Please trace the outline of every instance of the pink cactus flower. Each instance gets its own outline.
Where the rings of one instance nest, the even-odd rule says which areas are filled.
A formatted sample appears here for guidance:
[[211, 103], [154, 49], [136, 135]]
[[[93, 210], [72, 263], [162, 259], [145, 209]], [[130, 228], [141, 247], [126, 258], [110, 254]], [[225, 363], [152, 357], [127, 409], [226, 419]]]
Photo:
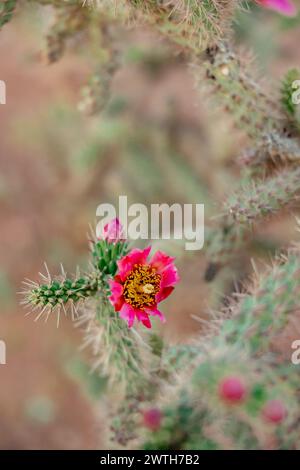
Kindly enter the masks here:
[[123, 227], [118, 218], [115, 218], [105, 225], [103, 231], [102, 238], [110, 243], [116, 243], [120, 241], [125, 240], [124, 231]]
[[150, 261], [147, 260], [150, 253], [151, 246], [143, 250], [137, 249], [133, 249], [124, 257], [118, 261], [118, 271], [116, 276], [110, 282], [111, 293], [110, 300], [116, 311], [120, 313], [120, 317], [127, 321], [129, 328], [133, 326], [135, 319], [142, 323], [146, 328], [151, 328], [150, 316], [158, 316], [162, 322], [166, 321], [164, 315], [159, 311], [157, 307], [159, 303], [169, 296], [174, 289], [175, 284], [179, 281], [179, 276], [173, 258], [160, 251], [156, 252]]
[[296, 15], [297, 14], [297, 10], [294, 4], [289, 0], [256, 0], [257, 3], [265, 7], [266, 8], [270, 9], [282, 14], [282, 15], [289, 16], [291, 17]]

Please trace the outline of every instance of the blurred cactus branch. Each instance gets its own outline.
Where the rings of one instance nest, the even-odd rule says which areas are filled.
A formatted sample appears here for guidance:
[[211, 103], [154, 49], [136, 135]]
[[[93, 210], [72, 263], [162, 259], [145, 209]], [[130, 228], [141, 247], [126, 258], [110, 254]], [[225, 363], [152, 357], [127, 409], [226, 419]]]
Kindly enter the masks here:
[[47, 35], [47, 46], [46, 50], [48, 62], [51, 63], [58, 61], [63, 54], [65, 48], [65, 44], [68, 39], [84, 29], [88, 26], [90, 18], [89, 11], [77, 3], [60, 4], [55, 7], [55, 18], [54, 23]]
[[[210, 84], [212, 94], [217, 102], [225, 111], [231, 115], [237, 127], [243, 129], [253, 140], [258, 140], [267, 134], [275, 132], [284, 139], [288, 139], [293, 128], [291, 118], [288, 114], [286, 107], [268, 95], [253, 72], [253, 61], [249, 58], [245, 60], [241, 58], [239, 53], [235, 52], [230, 40], [230, 28], [234, 12], [238, 6], [238, 2], [222, 1], [218, 2], [210, 1], [205, 2], [191, 1], [164, 1], [142, 2], [138, 0], [129, 0], [128, 3], [134, 6], [152, 26], [156, 27], [172, 41], [183, 46], [189, 59], [193, 63], [196, 79], [201, 87]], [[179, 41], [180, 29], [175, 27], [177, 20], [182, 26], [187, 25], [188, 31], [194, 31], [190, 24], [195, 24], [198, 28], [195, 41], [193, 34], [182, 33], [181, 41]], [[296, 75], [294, 71], [285, 81], [282, 86], [282, 94], [291, 104], [291, 99], [287, 97], [290, 82]], [[210, 16], [210, 9], [214, 10], [214, 15]], [[213, 18], [210, 24], [206, 18]], [[299, 143], [293, 142], [293, 147]], [[169, 27], [165, 24], [166, 18]], [[282, 150], [280, 144], [278, 151]]]
[[227, 210], [233, 218], [235, 223], [240, 224], [250, 224], [261, 219], [277, 212], [284, 207], [292, 204], [299, 200], [300, 180], [300, 168], [293, 169], [287, 169], [270, 178], [255, 182], [251, 182], [244, 185], [237, 192], [231, 195], [225, 205]]
[[[214, 94], [225, 111], [231, 114], [237, 126], [243, 129], [252, 138], [258, 140], [275, 131], [279, 137], [286, 138], [290, 136], [291, 121], [295, 110], [291, 100], [289, 88], [291, 81], [296, 75], [295, 71], [291, 72], [282, 83], [282, 102], [284, 106], [269, 97], [253, 73], [253, 68], [234, 51], [230, 44], [231, 26], [233, 16], [240, 3], [234, 0], [206, 0], [202, 2], [195, 0], [153, 0], [146, 2], [138, 0], [122, 0], [116, 7], [105, 0], [97, 1], [93, 7], [83, 6], [82, 2], [74, 1], [63, 3], [57, 1], [33, 0], [42, 4], [51, 4], [57, 9], [57, 17], [48, 37], [48, 50], [47, 55], [50, 62], [56, 61], [62, 54], [66, 38], [89, 27], [101, 29], [104, 43], [100, 46], [108, 51], [107, 59], [91, 79], [84, 91], [83, 107], [87, 108], [94, 112], [103, 108], [103, 97], [107, 92], [112, 77], [120, 61], [117, 51], [114, 47], [114, 35], [112, 25], [118, 23], [118, 29], [121, 24], [136, 23], [145, 23], [157, 29], [173, 43], [181, 46], [194, 66], [195, 73], [200, 85], [210, 83]], [[286, 149], [286, 141], [278, 147], [278, 153], [282, 148]]]
[[251, 236], [251, 232], [255, 225], [265, 218], [277, 213], [284, 207], [292, 207], [299, 200], [300, 186], [300, 169], [291, 167], [285, 169], [269, 178], [245, 183], [231, 195], [228, 198], [224, 205], [225, 209], [225, 213], [217, 227], [208, 233], [207, 244], [207, 254], [210, 261], [206, 274], [206, 281], [212, 281], [219, 269], [231, 260], [244, 245], [247, 240]]
[[230, 30], [231, 23], [233, 15], [238, 4], [236, 0], [207, 0], [199, 2], [198, 0], [153, 0], [146, 2], [142, 0], [127, 0], [124, 2], [133, 7], [133, 11], [141, 14], [141, 18], [175, 43], [194, 52], [199, 52], [204, 50], [209, 44], [214, 43], [227, 35]]
[[100, 18], [94, 14], [91, 18], [91, 29], [90, 42], [96, 43], [96, 47], [92, 48], [95, 63], [94, 70], [89, 79], [87, 84], [82, 88], [82, 98], [79, 104], [79, 109], [87, 114], [92, 115], [101, 112], [106, 107], [111, 95], [111, 84], [116, 73], [122, 65], [122, 42], [120, 33], [125, 34], [120, 25], [114, 21], [109, 19], [100, 13]]
[[[298, 303], [297, 301], [300, 289], [300, 267], [299, 248], [297, 247], [290, 250], [287, 255], [283, 255], [277, 259], [276, 263], [261, 276], [256, 278], [248, 293], [240, 297], [237, 302], [233, 302], [225, 314], [232, 318], [224, 323], [224, 328], [226, 331], [226, 338], [231, 344], [246, 343], [252, 355], [257, 355], [261, 357], [270, 351], [272, 344], [278, 335], [285, 327], [289, 322], [292, 316], [298, 308]], [[249, 322], [251, 322], [251, 328], [249, 328]]]
[[[214, 316], [206, 336], [202, 333], [200, 337], [193, 342], [195, 354], [192, 359], [188, 372], [184, 367], [178, 369], [174, 382], [163, 388], [158, 405], [164, 417], [161, 428], [155, 433], [147, 433], [141, 444], [144, 449], [188, 449], [211, 449], [268, 448], [275, 434], [280, 443], [280, 448], [295, 448], [297, 444], [299, 425], [296, 411], [299, 405], [299, 398], [297, 394], [297, 373], [288, 356], [283, 358], [275, 343], [279, 333], [287, 326], [298, 309], [297, 300], [299, 293], [300, 267], [299, 248], [295, 247], [288, 252], [286, 256], [282, 256], [263, 274], [255, 278], [247, 293], [234, 296], [229, 306]], [[245, 384], [246, 395], [241, 402], [233, 406], [221, 400], [219, 386], [223, 378], [234, 374]], [[279, 429], [263, 422], [262, 412], [268, 400], [284, 400], [288, 417]], [[171, 395], [173, 400], [165, 399]]]
[[[181, 46], [187, 57], [194, 65], [195, 74], [200, 86], [210, 84], [214, 94], [225, 111], [231, 114], [237, 126], [243, 129], [252, 138], [257, 140], [274, 131], [281, 137], [289, 137], [289, 126], [291, 126], [291, 118], [284, 107], [268, 96], [253, 73], [253, 68], [234, 51], [230, 44], [230, 28], [235, 10], [238, 6], [238, 2], [231, 0], [208, 0], [204, 2], [185, 0], [155, 0], [148, 2], [137, 0], [124, 0], [114, 9], [113, 5], [104, 0], [97, 2], [95, 6], [90, 8], [74, 1], [65, 3], [36, 0], [40, 3], [51, 3], [57, 8], [57, 17], [52, 29], [48, 36], [48, 57], [50, 62], [57, 60], [62, 54], [65, 41], [68, 36], [84, 29], [89, 25], [90, 29], [97, 28], [101, 33], [101, 48], [106, 51], [107, 60], [100, 59], [102, 63], [83, 91], [81, 107], [91, 113], [101, 110], [105, 104], [104, 96], [109, 96], [108, 91], [112, 77], [120, 62], [113, 25], [118, 24], [118, 30], [122, 24], [131, 24], [143, 22], [156, 29], [172, 43]], [[288, 89], [287, 78], [282, 88]], [[281, 96], [287, 96], [286, 90]], [[285, 101], [292, 101], [286, 97]]]
[[276, 132], [264, 134], [256, 145], [244, 151], [240, 158], [240, 161], [242, 165], [250, 169], [253, 176], [261, 175], [262, 174], [269, 175], [288, 166], [298, 166], [300, 159], [300, 146], [298, 140], [282, 136]]
[[97, 2], [97, 8], [92, 5], [88, 6], [77, 0], [72, 0], [65, 2], [60, 1], [38, 0], [30, 0], [36, 3], [53, 6], [55, 15], [53, 23], [46, 37], [45, 56], [49, 64], [56, 62], [60, 59], [65, 51], [68, 41], [73, 38], [81, 34], [82, 38], [82, 42], [88, 43], [88, 53], [95, 63], [94, 70], [88, 82], [82, 89], [82, 98], [79, 104], [79, 109], [90, 115], [94, 114], [103, 110], [109, 100], [110, 94], [110, 86], [115, 73], [121, 65], [121, 47], [122, 41], [119, 41], [120, 31], [124, 32], [121, 23], [114, 13], [111, 3], [103, 3]]
[[250, 60], [242, 60], [228, 42], [222, 42], [207, 49], [205, 54], [200, 57], [200, 62], [196, 63], [194, 67], [196, 76], [199, 80], [199, 87], [205, 78], [203, 75], [203, 64], [202, 57], [204, 60], [204, 72], [206, 76], [206, 80], [210, 84], [212, 97], [224, 111], [231, 115], [236, 126], [246, 132], [250, 138], [255, 139], [259, 138], [262, 134], [276, 131], [282, 134], [286, 123], [286, 117], [279, 104], [268, 96], [253, 73], [253, 67], [250, 68]]
[[17, 0], [3, 0], [0, 5], [0, 28], [10, 21], [13, 15], [15, 8], [17, 4]]

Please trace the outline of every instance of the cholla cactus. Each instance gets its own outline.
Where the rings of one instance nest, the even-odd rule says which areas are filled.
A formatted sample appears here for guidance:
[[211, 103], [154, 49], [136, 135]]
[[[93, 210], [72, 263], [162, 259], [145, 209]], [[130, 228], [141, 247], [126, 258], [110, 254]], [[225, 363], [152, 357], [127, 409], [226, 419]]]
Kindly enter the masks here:
[[279, 259], [275, 265], [261, 277], [256, 279], [249, 292], [233, 300], [229, 307], [219, 315], [206, 339], [200, 338], [193, 343], [198, 352], [189, 363], [188, 373], [184, 366], [174, 377], [174, 382], [163, 391], [161, 400], [156, 400], [155, 405], [161, 414], [161, 423], [158, 430], [146, 433], [142, 446], [147, 449], [225, 449], [296, 448], [298, 444], [299, 423], [298, 416], [298, 390], [295, 367], [291, 364], [289, 354], [283, 357], [276, 347], [276, 338], [291, 320], [297, 309], [297, 300], [300, 287], [299, 280], [300, 269], [298, 249], [294, 249], [285, 257]]
[[25, 280], [24, 304], [34, 311], [38, 309], [37, 319], [44, 315], [48, 316], [56, 312], [59, 321], [61, 309], [65, 312], [70, 308], [78, 326], [84, 326], [85, 331], [84, 346], [91, 346], [94, 357], [93, 369], [100, 369], [102, 374], [107, 375], [111, 383], [123, 383], [127, 391], [138, 389], [141, 385], [132, 377], [149, 377], [144, 361], [151, 348], [143, 338], [132, 328], [134, 324], [141, 323], [147, 328], [151, 328], [150, 318], [157, 316], [165, 322], [163, 314], [158, 308], [158, 304], [170, 295], [179, 279], [174, 259], [159, 251], [149, 261], [150, 246], [144, 250], [136, 249], [129, 249], [129, 245], [123, 234], [123, 228], [119, 220], [115, 219], [106, 224], [99, 238], [93, 235], [91, 242], [91, 271], [84, 276], [79, 274], [69, 279], [62, 267], [62, 275], [52, 279], [47, 268], [47, 276], [43, 275], [40, 283]]
[[[293, 449], [299, 447], [299, 384], [288, 354], [283, 355], [276, 345], [276, 340], [297, 314], [300, 288], [300, 257], [298, 247], [279, 258], [241, 294], [234, 296], [228, 307], [212, 317], [207, 334], [177, 347], [164, 343], [158, 335], [147, 331], [155, 317], [165, 320], [157, 304], [171, 294], [179, 278], [172, 258], [160, 252], [149, 259], [149, 247], [143, 250], [131, 249], [121, 234], [119, 225], [115, 222], [106, 228], [100, 239], [94, 237], [91, 243], [91, 270], [86, 274], [68, 278], [65, 273], [52, 279], [49, 274], [39, 283], [26, 283], [25, 302], [41, 315], [50, 315], [70, 307], [77, 316], [77, 324], [86, 326], [84, 344], [92, 346], [95, 369], [108, 376], [112, 387], [121, 381], [124, 386], [123, 402], [113, 417], [111, 427], [114, 440], [122, 445], [132, 445], [147, 449]], [[88, 44], [98, 31], [103, 40], [95, 56], [103, 59], [87, 93], [83, 107], [96, 111], [104, 108], [111, 78], [121, 60], [121, 47], [112, 31], [124, 29], [135, 24], [147, 25], [167, 40], [171, 47], [181, 52], [187, 65], [191, 63], [198, 88], [213, 90], [214, 100], [222, 111], [231, 116], [234, 125], [244, 132], [248, 147], [237, 159], [243, 163], [241, 179], [232, 195], [226, 199], [218, 225], [208, 231], [207, 250], [209, 262], [205, 280], [212, 282], [221, 267], [229, 263], [253, 236], [257, 225], [286, 207], [293, 207], [298, 200], [300, 185], [299, 159], [300, 155], [299, 117], [292, 99], [291, 85], [300, 76], [294, 71], [289, 72], [281, 85], [277, 98], [271, 98], [257, 78], [250, 61], [242, 59], [232, 40], [230, 26], [237, 2], [233, 0], [153, 0], [149, 1], [123, 0], [117, 3], [104, 0], [94, 2], [65, 2], [36, 0], [42, 4], [53, 4], [58, 14], [48, 38], [48, 58], [51, 63], [61, 57], [67, 38], [83, 31], [94, 32], [86, 37]], [[6, 1], [0, 11], [0, 26], [9, 20], [16, 2]], [[262, 2], [265, 6], [279, 9], [278, 2]], [[284, 12], [290, 14], [295, 10], [285, 1]], [[144, 332], [140, 335], [135, 329], [137, 325]], [[110, 238], [111, 229], [116, 233]]]

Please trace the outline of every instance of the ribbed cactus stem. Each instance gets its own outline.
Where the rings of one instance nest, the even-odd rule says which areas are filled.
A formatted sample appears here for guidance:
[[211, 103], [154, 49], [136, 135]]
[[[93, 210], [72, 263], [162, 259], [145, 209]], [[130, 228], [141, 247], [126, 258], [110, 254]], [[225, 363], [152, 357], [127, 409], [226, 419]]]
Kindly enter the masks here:
[[268, 179], [252, 183], [248, 183], [244, 185], [235, 193], [231, 195], [225, 205], [226, 212], [231, 215], [236, 224], [250, 224], [258, 220], [275, 213], [298, 200], [300, 188], [300, 168], [294, 169], [287, 169]]
[[128, 391], [135, 390], [138, 385], [138, 379], [141, 380], [145, 372], [140, 352], [140, 346], [148, 348], [136, 331], [130, 330], [124, 321], [114, 309], [107, 299], [102, 297], [85, 305], [82, 314], [78, 321], [78, 326], [84, 326], [85, 332], [83, 347], [90, 347], [94, 356], [93, 369], [107, 375], [111, 384], [119, 384]]
[[230, 344], [239, 343], [247, 346], [252, 353], [267, 354], [270, 348], [270, 344], [279, 333], [286, 325], [289, 320], [289, 316], [293, 314], [298, 306], [298, 300], [300, 293], [300, 262], [299, 253], [291, 252], [286, 259], [282, 259], [281, 263], [276, 264], [255, 283], [252, 288], [250, 293], [242, 297], [238, 303], [234, 303], [229, 308], [232, 319], [225, 322], [221, 330], [221, 337], [223, 333]]
[[128, 243], [124, 241], [120, 241], [116, 243], [110, 243], [105, 240], [96, 240], [91, 243], [91, 250], [92, 262], [95, 269], [99, 271], [101, 278], [104, 278], [109, 275], [113, 277], [117, 270], [117, 261], [121, 258], [126, 255], [129, 249]]
[[53, 278], [55, 279], [47, 278], [42, 279], [45, 282], [37, 283], [31, 281], [27, 283], [27, 287], [24, 293], [24, 299], [23, 303], [29, 306], [34, 310], [38, 309], [40, 312], [38, 316], [39, 318], [43, 312], [49, 315], [53, 311], [65, 310], [71, 306], [72, 312], [77, 312], [76, 305], [87, 299], [96, 295], [101, 288], [100, 279], [98, 273], [92, 273], [85, 276], [77, 276], [73, 278], [69, 278], [64, 275]]
[[205, 281], [210, 282], [214, 279], [220, 268], [227, 264], [232, 259], [236, 253], [244, 244], [248, 237], [247, 228], [234, 222], [231, 216], [225, 216], [220, 224], [220, 226], [211, 230], [206, 240], [206, 252], [209, 262], [205, 275]]

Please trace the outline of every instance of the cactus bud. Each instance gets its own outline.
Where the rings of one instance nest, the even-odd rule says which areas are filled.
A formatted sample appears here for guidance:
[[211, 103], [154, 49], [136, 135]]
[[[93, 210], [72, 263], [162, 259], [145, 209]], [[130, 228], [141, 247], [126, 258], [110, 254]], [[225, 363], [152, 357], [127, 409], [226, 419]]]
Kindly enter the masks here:
[[161, 411], [157, 408], [149, 408], [151, 409], [144, 410], [143, 413], [143, 425], [147, 428], [152, 431], [156, 431], [160, 428], [162, 419], [162, 415]]
[[117, 243], [117, 242], [125, 240], [124, 231], [123, 227], [118, 218], [115, 218], [104, 226], [102, 237], [105, 241], [106, 240], [110, 243]]
[[280, 400], [275, 400], [275, 399], [267, 402], [262, 411], [264, 419], [269, 422], [274, 424], [278, 424], [284, 420], [287, 414], [286, 409], [284, 405]]
[[231, 403], [238, 403], [242, 402], [246, 394], [246, 389], [242, 381], [237, 377], [227, 377], [222, 380], [219, 386], [219, 396], [225, 401]]

